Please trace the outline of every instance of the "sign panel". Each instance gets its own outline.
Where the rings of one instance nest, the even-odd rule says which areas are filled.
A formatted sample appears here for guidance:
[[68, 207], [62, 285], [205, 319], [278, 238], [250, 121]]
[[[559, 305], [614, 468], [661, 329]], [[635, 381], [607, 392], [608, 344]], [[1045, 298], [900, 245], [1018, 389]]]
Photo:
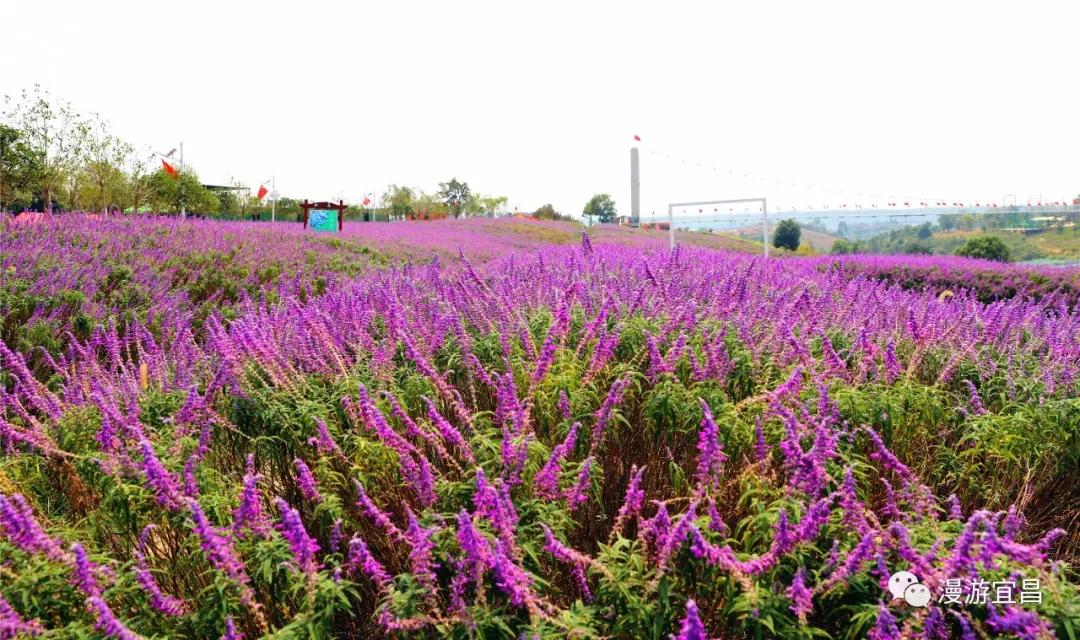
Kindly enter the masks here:
[[309, 211], [308, 225], [310, 229], [315, 231], [336, 233], [338, 230], [338, 210], [317, 209], [313, 209]]

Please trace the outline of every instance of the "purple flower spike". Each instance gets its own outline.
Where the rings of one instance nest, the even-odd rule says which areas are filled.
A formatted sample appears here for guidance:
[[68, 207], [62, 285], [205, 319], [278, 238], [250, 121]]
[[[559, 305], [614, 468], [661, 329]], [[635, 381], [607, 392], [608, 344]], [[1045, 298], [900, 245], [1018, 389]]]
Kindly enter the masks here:
[[367, 546], [361, 538], [355, 536], [349, 541], [348, 550], [348, 565], [351, 571], [358, 569], [376, 584], [380, 591], [388, 590], [392, 582], [392, 578], [383, 567], [371, 554]]
[[902, 640], [902, 636], [896, 622], [894, 617], [884, 603], [879, 603], [878, 614], [874, 627], [869, 632], [867, 637], [871, 640]]
[[225, 623], [225, 631], [219, 640], [243, 640], [243, 634], [237, 631], [232, 617], [227, 617]]
[[297, 472], [297, 485], [304, 498], [314, 503], [318, 503], [324, 500], [318, 490], [316, 481], [305, 461], [297, 457], [293, 462]]
[[704, 399], [698, 399], [703, 413], [697, 446], [699, 454], [698, 463], [694, 478], [699, 486], [710, 486], [718, 482], [722, 466], [727, 459], [720, 441], [719, 431], [710, 408]]
[[674, 640], [708, 640], [705, 628], [700, 618], [698, 608], [694, 600], [688, 599], [686, 607], [686, 613], [680, 624], [680, 630], [678, 635], [674, 636]]
[[298, 511], [290, 506], [284, 499], [276, 498], [275, 503], [281, 513], [282, 518], [280, 528], [282, 536], [289, 542], [292, 553], [298, 567], [307, 574], [317, 571], [319, 567], [315, 557], [319, 550], [319, 545], [307, 532], [302, 522]]
[[805, 623], [807, 615], [812, 612], [812, 604], [813, 592], [805, 586], [806, 574], [805, 568], [800, 568], [796, 574], [791, 585], [785, 592], [788, 598], [792, 600], [791, 611], [799, 618], [800, 622]]

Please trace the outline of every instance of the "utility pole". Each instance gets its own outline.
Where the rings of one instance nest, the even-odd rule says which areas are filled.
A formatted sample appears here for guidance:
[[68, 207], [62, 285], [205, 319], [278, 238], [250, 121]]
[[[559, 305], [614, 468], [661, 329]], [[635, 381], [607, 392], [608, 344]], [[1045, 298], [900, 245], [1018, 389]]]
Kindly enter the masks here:
[[631, 227], [638, 227], [640, 223], [640, 186], [639, 163], [639, 149], [635, 146], [630, 149], [631, 175], [631, 210], [630, 223]]
[[181, 219], [186, 219], [186, 203], [184, 199], [184, 185], [183, 181], [184, 163], [184, 158], [183, 143], [181, 140], [179, 147], [180, 157], [179, 155], [180, 165], [180, 180], [179, 189], [181, 209]]

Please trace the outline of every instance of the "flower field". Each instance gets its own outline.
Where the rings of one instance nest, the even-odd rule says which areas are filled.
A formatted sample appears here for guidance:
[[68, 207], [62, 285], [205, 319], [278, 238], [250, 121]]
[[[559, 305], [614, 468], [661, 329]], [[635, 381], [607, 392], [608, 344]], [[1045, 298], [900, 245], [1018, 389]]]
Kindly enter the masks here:
[[[680, 638], [1076, 638], [1080, 631], [1080, 463], [1080, 321], [1073, 270], [1044, 275], [1016, 267], [949, 259], [947, 267], [918, 264], [934, 277], [870, 257], [772, 259], [697, 245], [668, 250], [666, 235], [503, 220], [348, 225], [341, 236], [317, 236], [286, 225], [76, 217], [0, 226], [0, 638]], [[935, 596], [927, 607], [910, 606], [888, 592], [890, 574], [910, 570]], [[1012, 584], [1029, 597], [1008, 602], [944, 597], [982, 585]]]

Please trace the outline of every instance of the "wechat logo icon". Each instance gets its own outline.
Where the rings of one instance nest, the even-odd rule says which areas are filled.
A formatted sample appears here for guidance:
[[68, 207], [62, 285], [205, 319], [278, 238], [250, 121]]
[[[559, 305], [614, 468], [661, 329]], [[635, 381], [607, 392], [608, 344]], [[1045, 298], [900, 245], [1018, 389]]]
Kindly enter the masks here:
[[902, 599], [914, 607], [926, 607], [931, 599], [931, 594], [929, 589], [926, 585], [919, 583], [917, 576], [907, 571], [900, 571], [891, 575], [888, 582], [888, 588], [894, 599]]

